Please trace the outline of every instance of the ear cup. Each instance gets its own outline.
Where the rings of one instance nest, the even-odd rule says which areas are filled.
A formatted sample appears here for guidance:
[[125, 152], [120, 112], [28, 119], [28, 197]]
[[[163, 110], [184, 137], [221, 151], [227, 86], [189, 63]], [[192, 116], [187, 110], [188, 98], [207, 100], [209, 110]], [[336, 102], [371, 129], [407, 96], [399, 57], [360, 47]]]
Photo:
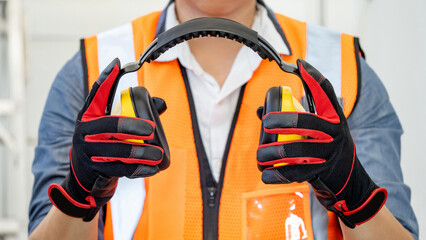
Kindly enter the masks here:
[[148, 92], [144, 87], [139, 86], [137, 87], [130, 88], [130, 94], [132, 102], [136, 117], [149, 120], [155, 122], [155, 133], [153, 139], [144, 141], [144, 142], [149, 144], [156, 145], [163, 148], [163, 160], [159, 165], [159, 169], [162, 170], [166, 169], [170, 164], [170, 153], [168, 145], [162, 125], [159, 116], [156, 105]]
[[[273, 87], [269, 89], [267, 93], [265, 98], [264, 111], [263, 116], [271, 112], [277, 112], [281, 111], [281, 87], [277, 86], [279, 87]], [[274, 134], [264, 133], [264, 142], [276, 142], [278, 139], [278, 134]], [[263, 126], [262, 124], [262, 128], [263, 130]]]
[[281, 107], [282, 103], [281, 104], [282, 96], [281, 98], [282, 93], [282, 89], [279, 85], [278, 87], [273, 87], [269, 89], [266, 95], [265, 100], [265, 105], [264, 109], [265, 113], [264, 114], [271, 112], [274, 112], [281, 111]]
[[[272, 112], [276, 112], [281, 111], [281, 87], [272, 87], [266, 93], [262, 116], [264, 116], [269, 113]], [[261, 130], [260, 139], [259, 145], [275, 142], [277, 142], [278, 138], [278, 134], [274, 134], [266, 133], [263, 129], [264, 127], [262, 122]], [[259, 167], [260, 168], [262, 166], [258, 165]]]

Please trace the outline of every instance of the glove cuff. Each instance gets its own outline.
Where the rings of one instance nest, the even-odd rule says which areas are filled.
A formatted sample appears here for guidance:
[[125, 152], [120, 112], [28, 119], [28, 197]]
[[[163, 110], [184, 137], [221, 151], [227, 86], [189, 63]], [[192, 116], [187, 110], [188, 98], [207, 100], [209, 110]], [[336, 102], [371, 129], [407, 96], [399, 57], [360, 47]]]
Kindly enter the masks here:
[[337, 201], [331, 206], [341, 213], [339, 216], [346, 225], [353, 228], [357, 225], [361, 225], [369, 220], [377, 214], [384, 204], [387, 198], [387, 191], [383, 188], [379, 188], [369, 176], [356, 156], [355, 159], [352, 173], [343, 189], [342, 189], [340, 194], [336, 193]]
[[[65, 189], [59, 184], [54, 183], [49, 186], [48, 193], [50, 200], [60, 211], [69, 216], [79, 218], [83, 218], [88, 215], [89, 212], [92, 207], [96, 207], [95, 201], [90, 201], [89, 204], [80, 202], [71, 197]], [[87, 197], [90, 198], [90, 196]]]
[[344, 224], [349, 227], [353, 229], [356, 225], [360, 225], [368, 221], [376, 215], [380, 210], [383, 206], [387, 198], [387, 190], [384, 188], [377, 188], [372, 191], [370, 195], [364, 203], [360, 206], [355, 209], [351, 210], [347, 207], [346, 202], [344, 200], [336, 202], [331, 208], [330, 210], [336, 213], [341, 219]]
[[384, 188], [380, 188], [366, 175], [367, 179], [370, 181], [369, 188], [365, 190], [360, 199], [356, 205], [351, 205], [349, 200], [354, 200], [352, 199], [342, 199], [341, 196], [337, 197], [324, 183], [321, 179], [317, 178], [313, 180], [309, 181], [313, 188], [316, 196], [322, 205], [330, 211], [334, 212], [342, 221], [347, 226], [354, 229], [356, 225], [360, 225], [368, 221], [378, 213], [383, 206], [387, 198], [387, 190]]
[[100, 176], [98, 176], [90, 192], [87, 192], [79, 187], [73, 177], [73, 175], [68, 175], [61, 185], [55, 183], [50, 185], [48, 190], [48, 194], [51, 201], [57, 208], [65, 214], [72, 217], [81, 218], [87, 222], [92, 220], [96, 215], [102, 206], [106, 204], [110, 200], [114, 193], [119, 178], [107, 178]]

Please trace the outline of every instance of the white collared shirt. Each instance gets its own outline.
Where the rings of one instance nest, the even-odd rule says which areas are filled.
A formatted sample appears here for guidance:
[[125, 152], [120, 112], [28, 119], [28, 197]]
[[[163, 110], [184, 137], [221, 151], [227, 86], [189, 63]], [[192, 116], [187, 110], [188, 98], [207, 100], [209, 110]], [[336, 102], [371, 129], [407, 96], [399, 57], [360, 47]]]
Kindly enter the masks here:
[[[206, 154], [215, 180], [218, 181], [222, 164], [222, 160], [226, 145], [227, 140], [238, 99], [241, 87], [248, 82], [259, 65], [262, 59], [258, 55], [248, 47], [244, 46], [240, 49], [234, 61], [230, 71], [222, 87], [221, 88], [217, 82], [210, 74], [204, 71], [191, 52], [187, 42], [183, 42], [161, 55], [156, 61], [164, 62], [179, 59], [182, 66], [186, 68], [190, 87], [193, 97], [200, 132]], [[289, 55], [289, 50], [283, 41], [269, 17], [265, 8], [258, 4], [256, 13], [252, 28], [268, 41], [280, 54]], [[179, 24], [174, 10], [176, 5], [172, 2], [167, 12], [165, 24], [165, 29], [167, 30]]]

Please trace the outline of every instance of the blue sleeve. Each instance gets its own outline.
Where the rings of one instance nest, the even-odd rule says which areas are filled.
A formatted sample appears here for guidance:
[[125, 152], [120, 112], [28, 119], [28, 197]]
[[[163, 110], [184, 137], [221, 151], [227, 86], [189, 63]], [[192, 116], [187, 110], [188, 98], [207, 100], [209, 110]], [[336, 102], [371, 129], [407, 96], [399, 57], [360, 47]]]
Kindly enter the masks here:
[[382, 83], [376, 74], [361, 57], [362, 84], [358, 103], [348, 119], [348, 123], [356, 146], [357, 155], [362, 164], [370, 176], [376, 184], [387, 189], [388, 193], [388, 198], [385, 205], [404, 227], [412, 233], [415, 239], [418, 239], [418, 224], [412, 208], [410, 204], [411, 192], [409, 187], [404, 184], [400, 163], [401, 136], [403, 131], [397, 115], [393, 107], [390, 102], [388, 95]]
[[77, 115], [84, 103], [85, 97], [85, 90], [83, 72], [80, 51], [60, 70], [51, 87], [44, 109], [39, 127], [38, 138], [38, 144], [35, 149], [35, 155], [32, 167], [32, 171], [34, 175], [34, 182], [29, 209], [29, 221], [28, 230], [29, 234], [33, 231], [47, 214], [52, 206], [48, 196], [48, 188], [51, 183], [61, 183], [69, 171], [69, 153], [72, 142], [74, 127]]

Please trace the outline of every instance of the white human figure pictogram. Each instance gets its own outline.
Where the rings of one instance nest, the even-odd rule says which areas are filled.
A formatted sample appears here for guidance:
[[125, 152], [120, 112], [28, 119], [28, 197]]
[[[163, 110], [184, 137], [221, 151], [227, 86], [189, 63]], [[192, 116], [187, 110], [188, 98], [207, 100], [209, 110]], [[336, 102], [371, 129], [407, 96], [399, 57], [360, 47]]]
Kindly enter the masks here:
[[[302, 218], [292, 213], [290, 213], [285, 222], [286, 238], [286, 240], [296, 240], [305, 239], [308, 237], [304, 222]], [[291, 204], [290, 210], [295, 210], [295, 204]], [[301, 233], [302, 231], [303, 235], [301, 237]]]

